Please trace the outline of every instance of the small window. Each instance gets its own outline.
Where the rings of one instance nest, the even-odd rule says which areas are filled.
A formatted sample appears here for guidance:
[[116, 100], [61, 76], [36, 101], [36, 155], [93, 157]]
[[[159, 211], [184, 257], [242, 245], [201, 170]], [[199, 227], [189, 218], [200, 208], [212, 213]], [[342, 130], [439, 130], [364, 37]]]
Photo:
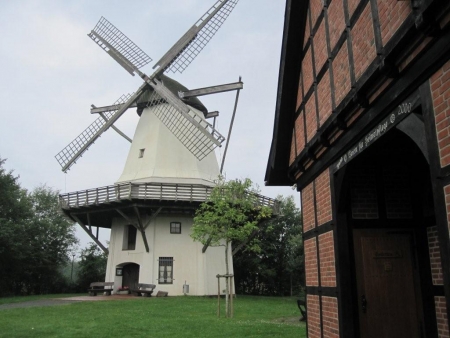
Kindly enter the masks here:
[[137, 229], [132, 225], [126, 225], [124, 231], [123, 246], [123, 250], [135, 250], [136, 246], [136, 241]]
[[159, 284], [173, 284], [173, 257], [159, 257], [159, 276], [158, 278]]
[[173, 234], [181, 234], [181, 223], [179, 222], [171, 222], [170, 225], [170, 233]]
[[145, 150], [145, 148], [141, 149], [139, 151], [139, 158], [143, 158]]

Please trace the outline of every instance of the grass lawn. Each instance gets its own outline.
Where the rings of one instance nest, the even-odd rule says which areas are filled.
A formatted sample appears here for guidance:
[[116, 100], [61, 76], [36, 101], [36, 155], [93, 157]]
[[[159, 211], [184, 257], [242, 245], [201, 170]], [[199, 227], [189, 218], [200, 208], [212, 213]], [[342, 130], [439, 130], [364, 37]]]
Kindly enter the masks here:
[[[8, 309], [0, 311], [0, 337], [164, 337], [305, 337], [305, 324], [298, 321], [300, 314], [294, 298], [282, 298], [239, 296], [235, 301], [235, 318], [229, 319], [216, 317], [217, 300], [210, 297], [183, 297], [147, 298], [130, 298], [123, 300], [80, 302], [58, 306]], [[25, 301], [32, 299], [23, 297]], [[8, 302], [6, 298], [2, 303]]]

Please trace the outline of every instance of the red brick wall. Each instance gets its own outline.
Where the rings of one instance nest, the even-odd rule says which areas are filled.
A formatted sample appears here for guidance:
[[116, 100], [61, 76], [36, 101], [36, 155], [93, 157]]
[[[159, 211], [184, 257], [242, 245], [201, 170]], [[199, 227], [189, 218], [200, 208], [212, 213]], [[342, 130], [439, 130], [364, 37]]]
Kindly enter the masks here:
[[361, 16], [351, 31], [354, 60], [355, 77], [357, 81], [375, 58], [376, 54], [375, 41], [373, 25], [373, 21], [370, 3], [367, 3]]
[[331, 90], [330, 89], [330, 75], [328, 69], [319, 83], [317, 89], [318, 99], [319, 121], [319, 126], [323, 125], [330, 115], [331, 115], [332, 111]]
[[[308, 240], [304, 241], [304, 246], [305, 266], [306, 286], [318, 286], [318, 275], [317, 248], [317, 244], [316, 237]], [[308, 315], [309, 318], [309, 312]]]
[[346, 27], [344, 13], [344, 9], [343, 0], [333, 0], [329, 6], [327, 11], [328, 17], [328, 21], [330, 41], [330, 49], [333, 50], [339, 38], [345, 29]]
[[355, 219], [376, 219], [379, 217], [376, 181], [375, 173], [373, 168], [362, 168], [357, 175], [355, 172], [350, 183], [351, 206], [352, 216]]
[[313, 39], [314, 49], [314, 53], [315, 65], [316, 73], [319, 73], [328, 58], [327, 43], [326, 39], [325, 24], [325, 20], [322, 21]]
[[303, 112], [300, 112], [300, 113], [295, 122], [295, 135], [297, 154], [298, 154], [303, 150], [305, 146], [304, 131], [304, 121]]
[[336, 287], [336, 276], [335, 263], [334, 244], [333, 233], [334, 232], [330, 231], [324, 234], [319, 235], [319, 246], [320, 268], [321, 286], [328, 287]]
[[306, 128], [307, 142], [308, 142], [313, 138], [317, 131], [317, 115], [315, 99], [314, 92], [313, 94], [308, 100], [305, 106]]
[[443, 285], [443, 273], [441, 259], [439, 243], [437, 230], [437, 226], [427, 228], [427, 232], [428, 242], [431, 271], [432, 275], [433, 285]]
[[291, 142], [291, 147], [290, 156], [289, 165], [291, 165], [294, 161], [297, 155], [296, 150], [295, 141], [296, 143], [296, 137], [294, 133], [293, 134]]
[[[305, 27], [305, 32], [303, 44], [303, 47], [305, 47], [305, 46], [309, 40], [311, 33], [309, 22], [307, 19]], [[309, 17], [309, 8], [308, 11], [308, 16], [306, 17]]]
[[330, 183], [330, 177], [329, 170], [325, 170], [316, 180], [316, 190], [317, 212], [317, 219], [318, 225], [321, 225], [332, 220], [331, 194]]
[[322, 299], [322, 306], [323, 328], [323, 338], [338, 338], [339, 336], [338, 308], [338, 299], [334, 297], [327, 297], [323, 296]]
[[314, 199], [313, 182], [306, 187], [302, 190], [301, 195], [302, 208], [303, 224], [303, 231], [306, 232], [314, 228], [315, 226], [315, 210]]
[[320, 15], [323, 8], [323, 5], [322, 0], [310, 0], [310, 6], [311, 14], [312, 24], [313, 28], [315, 24], [316, 23], [319, 16]]
[[357, 7], [361, 0], [348, 0], [348, 7], [350, 18], [353, 15]]
[[347, 42], [345, 41], [332, 63], [333, 65], [333, 70], [335, 90], [335, 100], [336, 106], [342, 101], [349, 92], [351, 88], [350, 68], [349, 63], [348, 53]]
[[378, 0], [378, 8], [380, 24], [383, 47], [389, 41], [407, 17], [411, 12], [411, 6], [410, 1], [402, 1], [382, 0]]
[[320, 315], [320, 303], [319, 296], [311, 295], [307, 295], [307, 306], [308, 328], [308, 338], [321, 338]]
[[313, 71], [312, 60], [312, 56], [311, 47], [309, 47], [302, 62], [302, 72], [303, 84], [305, 93], [308, 92], [314, 81]]
[[441, 338], [446, 338], [450, 337], [450, 333], [448, 325], [445, 297], [441, 296], [435, 296], [435, 305], [436, 315], [438, 327], [438, 337]]
[[443, 67], [430, 78], [430, 82], [435, 116], [437, 137], [440, 156], [441, 167], [444, 167], [450, 164], [450, 60]]

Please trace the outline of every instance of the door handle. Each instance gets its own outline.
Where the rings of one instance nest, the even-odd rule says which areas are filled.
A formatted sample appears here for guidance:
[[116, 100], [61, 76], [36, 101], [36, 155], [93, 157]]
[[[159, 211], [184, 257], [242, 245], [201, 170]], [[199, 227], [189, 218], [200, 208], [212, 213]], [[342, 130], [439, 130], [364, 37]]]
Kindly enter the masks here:
[[366, 313], [367, 309], [367, 301], [365, 295], [362, 295], [361, 300], [362, 312], [365, 313]]

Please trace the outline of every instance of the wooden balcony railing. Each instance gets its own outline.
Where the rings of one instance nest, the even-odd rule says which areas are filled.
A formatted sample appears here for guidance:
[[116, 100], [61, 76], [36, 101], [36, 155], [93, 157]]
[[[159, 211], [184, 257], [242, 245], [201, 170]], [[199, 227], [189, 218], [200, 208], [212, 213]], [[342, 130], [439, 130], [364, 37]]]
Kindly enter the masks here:
[[[203, 202], [207, 200], [213, 188], [200, 185], [178, 184], [156, 183], [126, 183], [91, 189], [78, 191], [59, 195], [59, 200], [61, 208], [66, 210], [74, 208], [85, 207], [129, 200], [143, 200], [172, 201]], [[263, 206], [267, 206], [272, 209], [274, 214], [279, 214], [279, 203], [275, 200], [255, 193], [255, 204]]]

